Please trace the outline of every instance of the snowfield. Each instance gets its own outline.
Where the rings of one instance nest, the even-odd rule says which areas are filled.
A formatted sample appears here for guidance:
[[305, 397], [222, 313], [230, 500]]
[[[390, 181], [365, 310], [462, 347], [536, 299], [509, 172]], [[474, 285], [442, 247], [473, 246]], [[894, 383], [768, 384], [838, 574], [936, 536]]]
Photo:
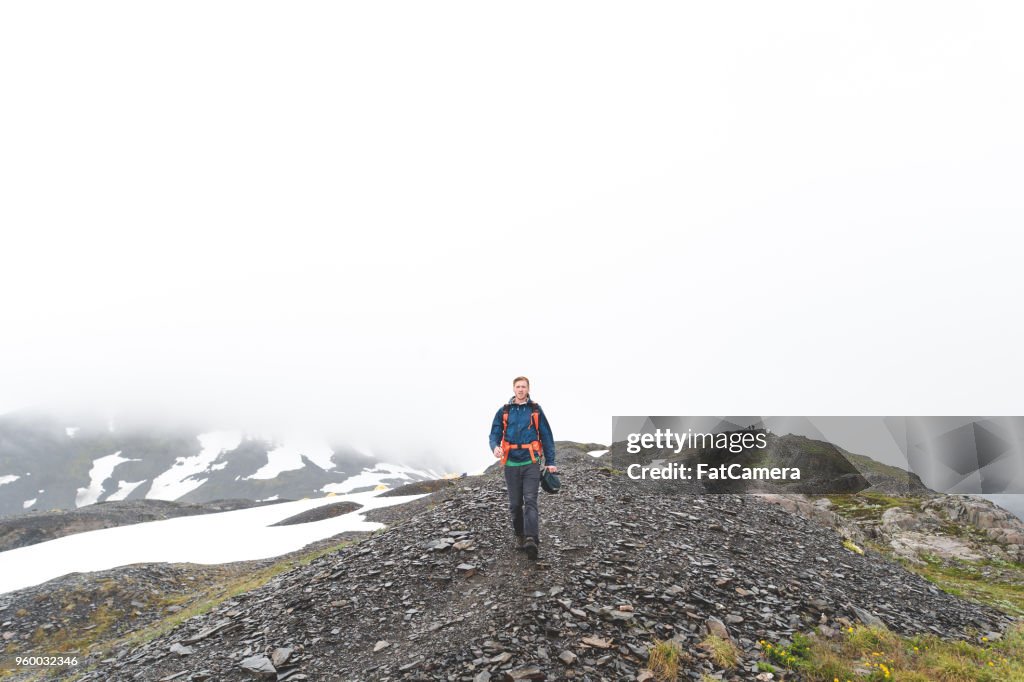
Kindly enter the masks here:
[[[311, 543], [347, 531], [371, 531], [382, 528], [382, 524], [365, 521], [364, 513], [370, 509], [405, 503], [424, 495], [379, 498], [379, 491], [366, 491], [213, 514], [177, 518], [86, 532], [0, 553], [0, 594], [36, 585], [69, 573], [99, 571], [141, 562], [184, 562], [211, 564], [275, 557], [297, 550]], [[272, 524], [308, 510], [343, 501], [350, 501], [363, 505], [361, 509], [341, 516], [316, 522], [276, 527]]]

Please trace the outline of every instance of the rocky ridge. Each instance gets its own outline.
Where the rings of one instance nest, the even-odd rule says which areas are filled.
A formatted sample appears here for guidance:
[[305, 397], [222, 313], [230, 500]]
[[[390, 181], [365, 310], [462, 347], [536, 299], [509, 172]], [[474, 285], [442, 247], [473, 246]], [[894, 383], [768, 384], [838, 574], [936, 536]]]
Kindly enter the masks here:
[[[465, 680], [469, 682], [524, 679], [643, 680], [648, 648], [655, 639], [676, 639], [691, 655], [682, 674], [689, 680], [708, 674], [727, 679], [754, 679], [759, 658], [758, 640], [782, 641], [816, 626], [825, 637], [854, 622], [881, 623], [902, 634], [933, 633], [951, 639], [1004, 630], [1013, 620], [995, 610], [956, 599], [873, 551], [861, 555], [844, 548], [837, 533], [754, 496], [728, 494], [693, 496], [662, 486], [622, 486], [623, 475], [570, 443], [559, 443], [559, 460], [564, 488], [559, 496], [541, 496], [541, 558], [533, 564], [513, 549], [506, 519], [504, 481], [494, 466], [484, 476], [459, 479], [430, 496], [405, 505], [370, 511], [367, 518], [391, 524], [387, 530], [277, 576], [264, 586], [239, 595], [140, 646], [90, 652], [77, 680]], [[731, 638], [741, 651], [739, 668], [722, 671], [699, 645], [710, 631]]]
[[314, 522], [336, 517], [358, 510], [362, 505], [349, 501], [343, 501], [336, 503], [325, 505], [300, 513], [270, 525], [275, 526], [283, 526]]
[[34, 512], [12, 517], [0, 518], [0, 552], [27, 546], [82, 532], [186, 516], [225, 512], [283, 502], [288, 500], [258, 501], [242, 499], [231, 499], [192, 504], [160, 500], [137, 500], [101, 502], [72, 510], [57, 509], [44, 512]]

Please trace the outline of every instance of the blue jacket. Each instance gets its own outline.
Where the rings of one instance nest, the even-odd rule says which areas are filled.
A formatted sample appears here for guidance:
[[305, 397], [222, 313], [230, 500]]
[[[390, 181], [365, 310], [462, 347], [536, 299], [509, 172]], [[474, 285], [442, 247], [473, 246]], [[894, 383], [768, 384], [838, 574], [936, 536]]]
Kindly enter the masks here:
[[[538, 404], [540, 432], [539, 437], [532, 423], [532, 409], [527, 396], [528, 404], [516, 405], [514, 397], [509, 400], [510, 407], [507, 430], [505, 434], [507, 441], [512, 444], [527, 444], [536, 440], [540, 440], [544, 453], [545, 465], [555, 466], [555, 447], [551, 428], [542, 409]], [[501, 444], [504, 406], [497, 411], [492, 424], [489, 441], [491, 452]], [[514, 449], [509, 452], [509, 461], [529, 461], [530, 455], [528, 449]]]

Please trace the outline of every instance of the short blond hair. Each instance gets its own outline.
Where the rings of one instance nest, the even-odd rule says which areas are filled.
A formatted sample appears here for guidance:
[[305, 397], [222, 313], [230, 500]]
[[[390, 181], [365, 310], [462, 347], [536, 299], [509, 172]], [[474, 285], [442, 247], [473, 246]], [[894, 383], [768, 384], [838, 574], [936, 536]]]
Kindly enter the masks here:
[[524, 376], [517, 376], [513, 381], [513, 388], [517, 382], [521, 380], [526, 381], [529, 390], [530, 384], [530, 382], [528, 378]]

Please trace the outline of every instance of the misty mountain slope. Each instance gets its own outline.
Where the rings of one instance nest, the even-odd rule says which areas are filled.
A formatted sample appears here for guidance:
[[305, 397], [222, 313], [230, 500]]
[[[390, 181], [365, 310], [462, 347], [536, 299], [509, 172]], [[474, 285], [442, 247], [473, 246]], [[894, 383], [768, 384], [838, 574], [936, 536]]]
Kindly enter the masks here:
[[[652, 640], [677, 638], [693, 656], [685, 673], [724, 673], [726, 679], [748, 679], [761, 659], [757, 640], [779, 641], [820, 624], [834, 632], [859, 619], [879, 619], [898, 633], [934, 633], [951, 638], [964, 637], [969, 629], [1000, 632], [1013, 620], [990, 608], [959, 600], [874, 552], [858, 555], [844, 548], [836, 533], [751, 496], [725, 495], [687, 496], [664, 486], [624, 485], [622, 474], [567, 443], [558, 444], [565, 488], [560, 496], [541, 496], [541, 559], [533, 564], [513, 549], [506, 519], [506, 496], [500, 470], [492, 466], [483, 476], [461, 479], [434, 494], [405, 505], [370, 512], [369, 519], [393, 524], [385, 531], [275, 577], [264, 586], [238, 596], [138, 647], [94, 652], [88, 662], [94, 666], [79, 680], [248, 680], [260, 675], [281, 680], [633, 679], [644, 665]], [[697, 644], [720, 626], [726, 628], [742, 653], [737, 670], [722, 671]]]
[[345, 445], [333, 445], [309, 440], [297, 443], [247, 436], [239, 432], [204, 430], [183, 426], [135, 426], [116, 428], [94, 419], [76, 420], [77, 427], [46, 413], [24, 411], [0, 416], [0, 517], [24, 514], [34, 510], [72, 509], [103, 501], [155, 499], [202, 503], [226, 499], [298, 499], [321, 496], [326, 492], [351, 492], [355, 483], [364, 490], [383, 484], [393, 487], [417, 480], [437, 478], [440, 474], [426, 465], [406, 466], [370, 456]]

